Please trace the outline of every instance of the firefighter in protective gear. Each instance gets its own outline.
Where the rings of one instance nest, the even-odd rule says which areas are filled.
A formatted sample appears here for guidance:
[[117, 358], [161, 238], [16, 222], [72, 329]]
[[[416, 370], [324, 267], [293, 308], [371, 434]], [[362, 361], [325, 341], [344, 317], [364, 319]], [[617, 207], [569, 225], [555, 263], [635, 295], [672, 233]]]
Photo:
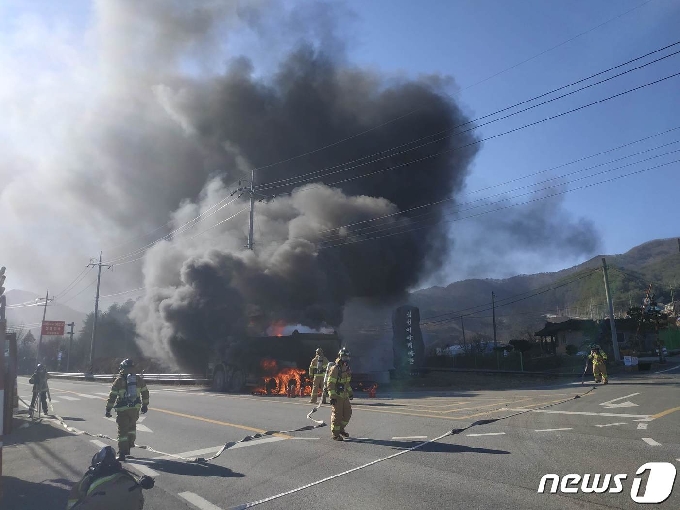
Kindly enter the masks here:
[[604, 382], [602, 384], [608, 384], [608, 376], [606, 366], [607, 355], [601, 350], [599, 345], [593, 344], [591, 347], [591, 352], [588, 358], [592, 363], [593, 367], [593, 373], [596, 383]]
[[134, 373], [134, 362], [126, 358], [120, 365], [120, 371], [113, 384], [106, 406], [106, 417], [111, 417], [111, 408], [115, 409], [117, 415], [116, 420], [118, 427], [118, 436], [119, 460], [124, 460], [126, 455], [130, 455], [130, 448], [135, 446], [136, 432], [136, 423], [139, 417], [140, 409], [142, 414], [147, 413], [149, 401], [149, 392], [143, 378], [139, 375]]
[[142, 489], [151, 489], [154, 485], [154, 480], [147, 476], [139, 478], [123, 468], [121, 464], [115, 459], [115, 452], [111, 446], [105, 446], [92, 459], [91, 465], [81, 480], [73, 486], [69, 494], [66, 510], [83, 510], [90, 509], [94, 510], [141, 509], [143, 508], [144, 500]]
[[[311, 361], [309, 369], [309, 375], [313, 382], [310, 403], [315, 404], [317, 401], [319, 389], [323, 389], [324, 378], [328, 364], [328, 359], [325, 357], [321, 348], [317, 348], [316, 355]], [[322, 395], [322, 403], [326, 404], [326, 397], [324, 392]]]
[[[38, 405], [42, 405], [43, 414], [47, 415], [48, 411], [47, 397], [49, 396], [49, 389], [47, 381], [49, 377], [45, 366], [41, 364], [38, 364], [34, 373], [29, 380], [29, 384], [33, 384], [32, 400], [30, 405], [29, 412], [31, 416], [35, 408], [36, 401], [39, 399], [40, 401]], [[51, 400], [51, 395], [49, 399]]]
[[353, 392], [350, 385], [351, 377], [351, 370], [349, 366], [350, 356], [350, 352], [344, 348], [338, 353], [338, 357], [328, 377], [328, 391], [332, 408], [331, 417], [331, 429], [333, 440], [342, 441], [344, 437], [350, 437], [345, 429], [351, 417], [352, 411], [350, 402], [353, 398]]
[[328, 379], [332, 370], [335, 365], [335, 361], [329, 361], [326, 370], [324, 377], [323, 384], [322, 395], [323, 395], [322, 399], [322, 403], [326, 403], [326, 399], [328, 395]]

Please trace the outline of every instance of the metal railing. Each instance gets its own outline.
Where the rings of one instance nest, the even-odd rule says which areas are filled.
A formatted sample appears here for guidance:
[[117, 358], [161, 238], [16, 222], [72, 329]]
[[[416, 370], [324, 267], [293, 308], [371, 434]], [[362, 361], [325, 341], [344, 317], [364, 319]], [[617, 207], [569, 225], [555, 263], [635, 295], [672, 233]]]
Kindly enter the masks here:
[[[209, 383], [209, 379], [202, 375], [192, 374], [151, 374], [141, 373], [146, 383], [167, 384], [203, 385]], [[97, 380], [112, 381], [118, 374], [98, 374], [74, 373], [48, 372], [49, 376], [54, 379], [77, 380]]]

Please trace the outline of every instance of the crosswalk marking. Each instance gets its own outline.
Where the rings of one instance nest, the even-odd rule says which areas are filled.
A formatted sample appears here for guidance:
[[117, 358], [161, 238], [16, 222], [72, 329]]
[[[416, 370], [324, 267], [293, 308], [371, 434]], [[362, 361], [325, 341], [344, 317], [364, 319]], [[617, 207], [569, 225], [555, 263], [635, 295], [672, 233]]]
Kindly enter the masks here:
[[651, 438], [642, 438], [642, 440], [651, 446], [661, 446], [661, 444]]
[[62, 395], [60, 395], [59, 398], [69, 401], [79, 401], [80, 399], [80, 398], [68, 396]]
[[[217, 446], [174, 454], [181, 457], [190, 458], [196, 457], [204, 455], [217, 453], [224, 445]], [[284, 437], [267, 437], [265, 438], [259, 439], [235, 444], [231, 449], [235, 449], [248, 447], [266, 443], [276, 442], [288, 439]], [[154, 457], [155, 460], [172, 458], [167, 456]]]
[[640, 430], [646, 430], [648, 426], [648, 424], [647, 423], [639, 423], [637, 429]]
[[221, 508], [213, 504], [201, 497], [194, 493], [190, 492], [184, 492], [177, 494], [181, 497], [194, 506], [202, 510], [222, 510]]
[[96, 395], [107, 397], [111, 396], [110, 395], [110, 393], [98, 392], [93, 393]]
[[126, 464], [132, 467], [144, 475], [146, 475], [151, 477], [155, 477], [160, 476], [158, 472], [142, 464], [127, 461]]
[[136, 430], [138, 431], [147, 432], [154, 432], [146, 426], [142, 424], [138, 423], [136, 426]]

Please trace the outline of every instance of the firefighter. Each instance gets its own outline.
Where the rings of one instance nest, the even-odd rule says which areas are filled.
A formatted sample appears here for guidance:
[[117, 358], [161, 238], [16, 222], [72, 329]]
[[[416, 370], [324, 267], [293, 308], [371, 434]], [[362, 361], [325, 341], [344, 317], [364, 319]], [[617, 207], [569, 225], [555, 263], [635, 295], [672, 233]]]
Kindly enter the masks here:
[[134, 373], [134, 364], [132, 360], [126, 358], [120, 365], [120, 371], [113, 384], [106, 406], [106, 417], [111, 417], [111, 408], [115, 409], [117, 415], [116, 420], [118, 427], [118, 445], [119, 451], [118, 460], [125, 460], [126, 455], [130, 455], [130, 448], [135, 446], [136, 432], [136, 423], [139, 417], [140, 409], [143, 415], [148, 411], [149, 397], [149, 392], [142, 376]]
[[116, 458], [115, 450], [110, 446], [106, 446], [93, 456], [91, 465], [81, 480], [72, 487], [67, 502], [67, 510], [77, 510], [96, 509], [100, 510], [135, 509], [143, 509], [144, 500], [142, 489], [151, 489], [154, 485], [154, 480], [146, 475], [139, 478], [123, 468]]
[[[318, 393], [319, 389], [323, 389], [324, 378], [328, 364], [328, 359], [325, 357], [321, 348], [316, 348], [316, 355], [311, 361], [309, 369], [309, 375], [313, 382], [310, 403], [314, 404], [317, 403]], [[326, 404], [326, 397], [324, 392], [322, 395], [322, 403]]]
[[42, 406], [43, 414], [47, 415], [48, 411], [47, 396], [51, 402], [47, 380], [49, 376], [44, 365], [38, 364], [34, 373], [29, 380], [29, 383], [33, 385], [32, 398], [29, 410], [29, 413], [32, 417], [35, 407], [36, 402], [39, 398], [40, 402], [37, 404]]
[[335, 365], [335, 361], [329, 361], [326, 370], [324, 377], [323, 383], [322, 396], [322, 403], [326, 404], [328, 393], [328, 379], [330, 374], [332, 370]]
[[588, 358], [592, 363], [593, 367], [593, 373], [596, 383], [604, 382], [602, 384], [608, 384], [608, 378], [606, 366], [607, 356], [605, 352], [601, 350], [600, 346], [594, 343], [591, 347], [591, 352]]
[[331, 419], [331, 430], [333, 439], [337, 441], [342, 441], [344, 437], [350, 437], [345, 429], [351, 417], [352, 412], [350, 402], [353, 398], [353, 393], [350, 385], [351, 377], [351, 370], [349, 366], [350, 356], [350, 352], [343, 347], [339, 352], [335, 365], [331, 370], [328, 379], [328, 389], [332, 408]]

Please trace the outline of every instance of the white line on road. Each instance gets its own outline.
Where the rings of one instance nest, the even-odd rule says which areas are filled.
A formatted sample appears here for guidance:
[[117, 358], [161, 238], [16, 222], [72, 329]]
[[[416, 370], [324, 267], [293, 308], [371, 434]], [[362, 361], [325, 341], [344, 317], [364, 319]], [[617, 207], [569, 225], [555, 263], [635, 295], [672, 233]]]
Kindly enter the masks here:
[[402, 437], [392, 437], [392, 440], [402, 440], [421, 439], [419, 440], [427, 439], [427, 436], [406, 436]]
[[655, 373], [657, 374], [672, 371], [677, 369], [680, 368], [680, 365], [674, 367], [669, 369], [656, 372]]
[[138, 423], [136, 426], [136, 430], [138, 431], [145, 432], [150, 432], [148, 433], [154, 432], [146, 426]]
[[651, 438], [642, 438], [642, 440], [651, 446], [661, 446], [661, 444]]
[[649, 415], [626, 414], [606, 413], [602, 413], [578, 411], [562, 411], [554, 410], [532, 409], [522, 409], [506, 408], [502, 408], [498, 410], [509, 411], [529, 411], [538, 413], [557, 414], [574, 415], [597, 416], [613, 417], [634, 418], [641, 418], [648, 419]]
[[498, 432], [494, 433], [485, 433], [471, 434], [467, 434], [468, 437], [490, 436], [505, 435], [505, 432]]
[[94, 444], [100, 448], [102, 448], [108, 446], [107, 444], [98, 440], [91, 440], [90, 442]]
[[158, 472], [144, 465], [131, 462], [127, 461], [126, 464], [129, 465], [144, 475], [150, 476], [151, 477], [155, 477], [160, 476]]
[[635, 396], [640, 394], [639, 391], [638, 393], [634, 393], [626, 396], [610, 400], [611, 401], [604, 402], [598, 405], [605, 406], [614, 402]]
[[637, 429], [640, 430], [646, 430], [648, 426], [648, 424], [647, 423], [639, 423]]
[[622, 425], [628, 424], [625, 422], [616, 422], [618, 423], [602, 424], [597, 424], [594, 426], [602, 428], [602, 427], [606, 427]]
[[58, 397], [64, 400], [71, 401], [78, 401], [81, 399], [74, 397], [67, 396], [61, 395]]
[[107, 397], [111, 396], [110, 395], [110, 393], [98, 392], [93, 393], [96, 395]]
[[535, 432], [545, 432], [560, 431], [573, 430], [573, 428], [552, 428], [550, 429], [536, 429]]
[[201, 510], [222, 510], [221, 508], [213, 504], [201, 497], [194, 493], [190, 492], [185, 492], [177, 494], [181, 497], [193, 505]]
[[[288, 439], [285, 437], [268, 437], [265, 438], [235, 444], [231, 449], [246, 448], [244, 447], [255, 446], [261, 444], [275, 442]], [[220, 450], [224, 445], [220, 445], [218, 446], [174, 454], [181, 457], [190, 458], [201, 456], [207, 454], [213, 454]], [[170, 459], [173, 457], [165, 456], [154, 457], [154, 460], [165, 459]]]
[[[100, 397], [93, 395], [77, 393], [75, 393], [79, 396], [84, 398], [93, 399], [100, 399]], [[63, 398], [62, 396], [59, 397]]]

